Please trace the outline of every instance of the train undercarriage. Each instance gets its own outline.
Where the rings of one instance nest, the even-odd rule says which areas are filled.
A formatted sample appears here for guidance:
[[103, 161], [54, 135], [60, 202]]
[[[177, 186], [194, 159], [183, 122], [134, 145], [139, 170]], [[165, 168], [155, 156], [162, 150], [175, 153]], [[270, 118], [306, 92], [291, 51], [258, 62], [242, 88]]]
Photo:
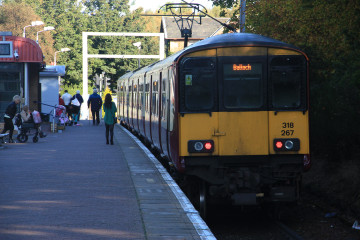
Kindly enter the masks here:
[[185, 158], [186, 170], [181, 186], [200, 213], [205, 219], [210, 205], [224, 203], [239, 206], [264, 205], [271, 203], [295, 203], [299, 198], [299, 194], [301, 182], [302, 166], [303, 155], [278, 155], [274, 156], [252, 156], [230, 157], [191, 157]]

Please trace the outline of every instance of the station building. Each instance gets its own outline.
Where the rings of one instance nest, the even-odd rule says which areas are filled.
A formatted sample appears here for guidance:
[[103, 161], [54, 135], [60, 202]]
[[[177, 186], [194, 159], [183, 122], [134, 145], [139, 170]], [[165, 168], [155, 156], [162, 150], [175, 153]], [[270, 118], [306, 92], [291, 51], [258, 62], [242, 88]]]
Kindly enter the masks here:
[[29, 105], [30, 109], [40, 111], [41, 106], [36, 102], [39, 102], [41, 98], [41, 87], [39, 79], [40, 72], [45, 66], [43, 59], [43, 54], [41, 49], [35, 41], [28, 38], [13, 36], [11, 32], [0, 32], [0, 122], [3, 122], [3, 118], [7, 105], [11, 102], [14, 95], [20, 95], [22, 98], [21, 106], [25, 105]]
[[[181, 50], [184, 48], [184, 39], [181, 35], [181, 30], [180, 32], [179, 26], [181, 22], [173, 17], [162, 17], [160, 28], [160, 32], [165, 34], [165, 47], [167, 55], [172, 54]], [[202, 17], [201, 19], [195, 17], [192, 23], [192, 36], [188, 38], [188, 46], [194, 43], [212, 36], [218, 35], [223, 33], [224, 27], [219, 23], [210, 18], [206, 17]], [[215, 18], [220, 22], [228, 24], [230, 22], [230, 18]], [[186, 26], [190, 22], [186, 22]]]

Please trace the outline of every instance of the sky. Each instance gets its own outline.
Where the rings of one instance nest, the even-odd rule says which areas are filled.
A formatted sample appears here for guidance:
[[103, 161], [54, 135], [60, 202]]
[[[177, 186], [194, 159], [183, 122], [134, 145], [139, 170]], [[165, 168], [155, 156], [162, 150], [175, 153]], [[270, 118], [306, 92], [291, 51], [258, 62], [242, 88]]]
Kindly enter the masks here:
[[[134, 1], [135, 4], [131, 6], [131, 10], [141, 7], [145, 10], [151, 9], [151, 10], [155, 11], [159, 10], [159, 8], [165, 4], [171, 2], [176, 3], [180, 3], [183, 1], [179, 0], [130, 0], [129, 2], [131, 5]], [[212, 1], [206, 0], [186, 0], [187, 2], [192, 3], [197, 3], [201, 4], [208, 10], [212, 8]]]

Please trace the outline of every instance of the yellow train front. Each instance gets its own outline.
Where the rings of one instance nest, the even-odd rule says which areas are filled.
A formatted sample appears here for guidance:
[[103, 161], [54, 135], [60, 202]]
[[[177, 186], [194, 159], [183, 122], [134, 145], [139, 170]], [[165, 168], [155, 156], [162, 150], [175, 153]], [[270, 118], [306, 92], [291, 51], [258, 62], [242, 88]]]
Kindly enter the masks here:
[[179, 156], [186, 175], [195, 177], [190, 182], [191, 189], [196, 189], [191, 195], [198, 197], [199, 207], [203, 215], [206, 210], [206, 198], [228, 199], [237, 205], [251, 205], [266, 202], [292, 202], [298, 199], [302, 173], [310, 164], [309, 154], [308, 75], [308, 57], [298, 49], [278, 41], [250, 34], [226, 41], [210, 43], [211, 47], [184, 55], [178, 62], [179, 110], [178, 118]]
[[237, 205], [252, 205], [267, 202], [293, 202], [298, 199], [302, 173], [310, 166], [309, 147], [309, 103], [308, 58], [301, 50], [289, 44], [255, 34], [233, 33], [212, 37], [196, 43], [165, 59], [151, 65], [126, 74], [118, 80], [119, 102], [119, 114], [121, 122], [139, 135], [153, 148], [172, 163], [173, 169], [182, 180], [182, 185], [203, 216], [206, 214], [207, 200], [219, 199], [224, 202], [228, 200]]

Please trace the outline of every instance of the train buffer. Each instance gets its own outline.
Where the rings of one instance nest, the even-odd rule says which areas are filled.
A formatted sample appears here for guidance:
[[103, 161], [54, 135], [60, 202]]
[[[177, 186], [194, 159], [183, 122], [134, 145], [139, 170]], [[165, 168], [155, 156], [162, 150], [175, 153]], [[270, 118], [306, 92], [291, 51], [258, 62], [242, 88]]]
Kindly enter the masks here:
[[127, 131], [118, 125], [115, 128], [114, 145], [105, 145], [105, 128], [102, 124], [95, 126], [84, 120], [81, 126], [68, 127], [61, 133], [49, 133], [47, 137], [40, 140], [35, 144], [30, 141], [26, 143], [6, 144], [4, 148], [0, 150], [0, 239], [85, 239], [89, 240], [96, 239], [154, 239], [215, 239], [208, 227], [202, 220], [187, 199], [159, 163], [149, 154], [148, 150], [142, 148], [138, 140], [130, 135]]

